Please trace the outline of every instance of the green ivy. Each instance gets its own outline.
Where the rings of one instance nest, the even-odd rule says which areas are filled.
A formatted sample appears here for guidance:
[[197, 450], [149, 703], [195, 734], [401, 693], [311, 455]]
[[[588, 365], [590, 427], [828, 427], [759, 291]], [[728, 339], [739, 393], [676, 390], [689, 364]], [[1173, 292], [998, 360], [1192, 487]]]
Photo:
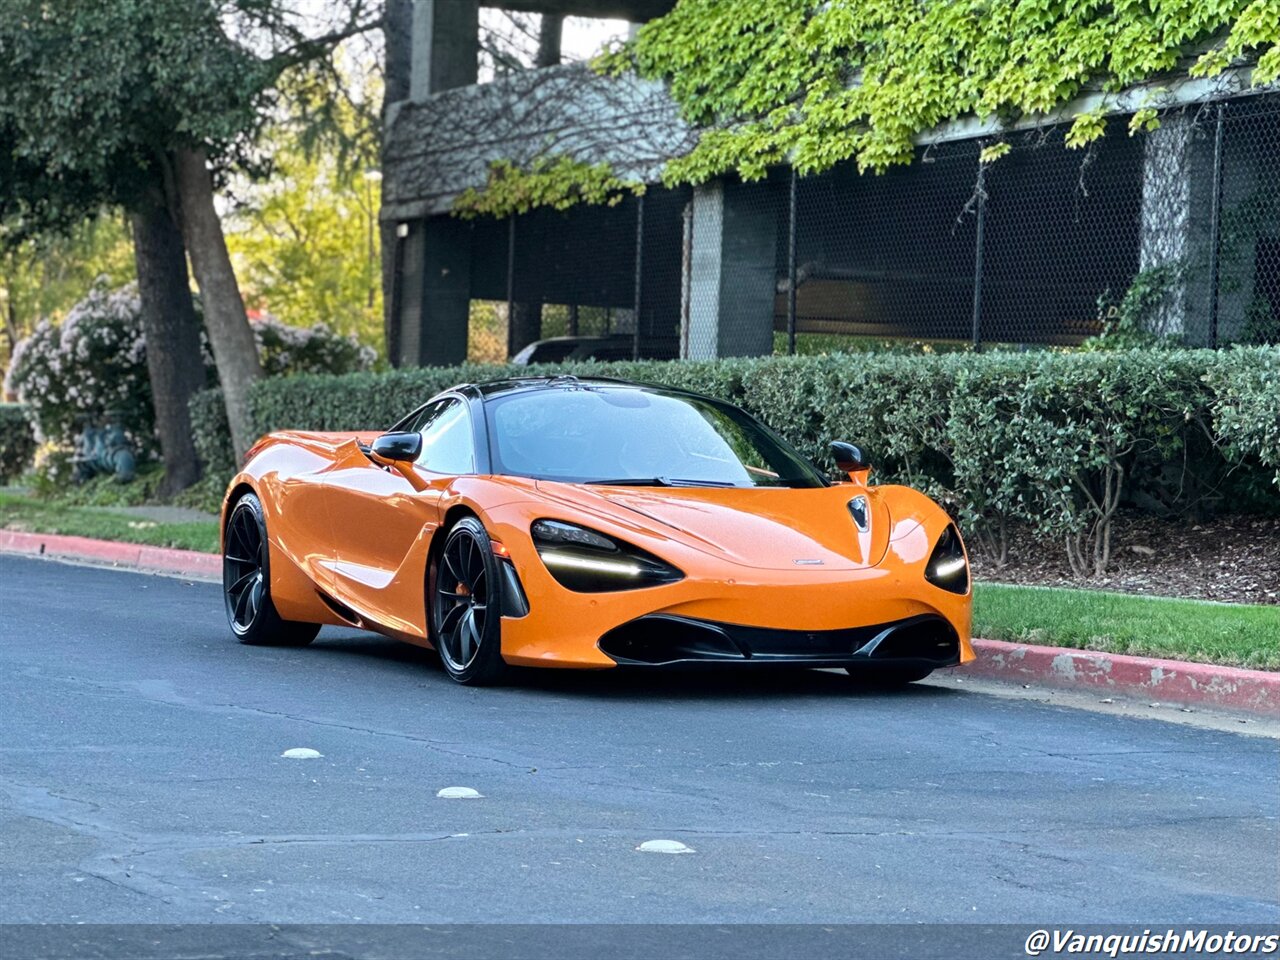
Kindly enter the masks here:
[[[1260, 86], [1280, 78], [1280, 4], [1273, 0], [1121, 0], [1112, 3], [1041, 0], [920, 2], [916, 0], [680, 0], [671, 12], [642, 26], [632, 41], [596, 58], [595, 69], [615, 75], [630, 71], [666, 82], [685, 119], [702, 131], [695, 149], [666, 163], [662, 178], [665, 184], [701, 183], [728, 172], [759, 180], [771, 166], [791, 162], [801, 174], [816, 174], [853, 158], [861, 171], [880, 171], [913, 160], [915, 137], [945, 122], [969, 115], [1008, 121], [1057, 109], [1094, 87], [1113, 93], [1177, 69], [1193, 51], [1204, 50], [1189, 70], [1192, 76], [1214, 76], [1235, 63], [1256, 57], [1251, 82]], [[564, 209], [576, 203], [617, 203], [627, 192], [641, 193], [644, 185], [618, 177], [607, 163], [590, 164], [564, 156], [545, 156], [524, 167], [503, 160], [492, 164], [486, 186], [467, 190], [454, 204], [459, 216], [506, 216], [544, 205]], [[1065, 137], [1068, 147], [1081, 148], [1105, 134], [1103, 112], [1078, 113]], [[1156, 108], [1143, 106], [1130, 118], [1130, 135], [1159, 126]], [[981, 161], [991, 163], [1009, 151], [1006, 143], [986, 146]]]
[[643, 182], [618, 178], [608, 163], [590, 164], [562, 155], [540, 157], [524, 169], [505, 159], [491, 163], [486, 184], [481, 189], [469, 188], [454, 201], [453, 213], [467, 219], [482, 215], [504, 217], [524, 213], [537, 207], [550, 207], [562, 210], [579, 203], [617, 205], [629, 194], [640, 195], [646, 190]]
[[[921, 3], [916, 0], [772, 0], [756, 3], [725, 3], [720, 0], [681, 0], [670, 13], [641, 27], [633, 41], [596, 61], [599, 69], [615, 73], [633, 69], [643, 76], [666, 81], [686, 120], [705, 130], [694, 151], [667, 164], [665, 182], [701, 182], [731, 170], [753, 180], [774, 165], [790, 161], [802, 173], [816, 173], [853, 157], [861, 170], [878, 171], [912, 161], [915, 135], [967, 114], [1009, 120], [1050, 111], [1072, 101], [1093, 85], [1112, 93], [1176, 69], [1192, 51], [1209, 46], [1192, 67], [1192, 75], [1211, 76], [1245, 57], [1257, 56], [1252, 83], [1262, 85], [1280, 77], [1280, 5], [1273, 0], [1121, 0], [1111, 3], [1028, 0], [993, 4], [986, 0]], [[1077, 115], [1068, 136], [1068, 144], [1080, 147], [1104, 134], [1099, 113]], [[1133, 129], [1149, 129], [1156, 117], [1145, 109]]]

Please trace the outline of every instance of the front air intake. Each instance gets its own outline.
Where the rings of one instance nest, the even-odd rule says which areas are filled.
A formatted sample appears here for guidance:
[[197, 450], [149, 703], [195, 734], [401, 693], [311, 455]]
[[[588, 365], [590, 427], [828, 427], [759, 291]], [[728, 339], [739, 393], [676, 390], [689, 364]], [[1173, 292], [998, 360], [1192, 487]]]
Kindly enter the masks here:
[[622, 625], [606, 633], [599, 643], [600, 650], [618, 662], [649, 665], [658, 665], [685, 662], [743, 661], [747, 657], [719, 625], [682, 618], [652, 615]]

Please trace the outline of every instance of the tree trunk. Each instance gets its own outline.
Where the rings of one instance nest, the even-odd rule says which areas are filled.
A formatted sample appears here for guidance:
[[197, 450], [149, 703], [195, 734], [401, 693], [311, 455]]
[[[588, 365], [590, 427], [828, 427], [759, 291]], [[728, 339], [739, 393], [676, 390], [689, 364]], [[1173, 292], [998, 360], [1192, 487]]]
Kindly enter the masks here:
[[199, 477], [200, 469], [193, 441], [188, 401], [204, 384], [204, 368], [201, 356], [198, 321], [192, 300], [182, 235], [168, 208], [156, 201], [131, 215], [143, 326], [147, 347], [147, 360], [157, 430], [166, 471], [158, 493], [166, 498], [193, 484]]
[[[0, 276], [0, 285], [10, 291], [6, 295], [6, 307], [4, 319], [4, 329], [7, 342], [6, 358], [11, 362], [20, 338], [18, 334], [16, 310], [13, 300], [13, 295], [4, 278]], [[0, 375], [0, 402], [16, 402], [16, 396], [10, 396], [3, 388], [4, 377]]]
[[181, 205], [183, 235], [201, 295], [205, 326], [213, 352], [224, 397], [233, 448], [239, 461], [256, 438], [249, 405], [249, 389], [262, 375], [262, 368], [214, 203], [212, 181], [203, 148], [181, 148], [175, 152], [175, 179]]

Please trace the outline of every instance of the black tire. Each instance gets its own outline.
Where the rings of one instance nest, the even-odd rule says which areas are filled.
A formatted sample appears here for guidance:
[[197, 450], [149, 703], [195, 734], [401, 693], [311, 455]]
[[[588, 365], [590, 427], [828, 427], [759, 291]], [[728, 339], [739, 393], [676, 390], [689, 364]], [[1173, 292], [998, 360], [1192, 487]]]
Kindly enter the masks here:
[[858, 684], [869, 688], [888, 689], [898, 688], [926, 678], [933, 672], [933, 668], [867, 664], [869, 665], [845, 668], [850, 677]]
[[500, 573], [488, 534], [479, 519], [468, 516], [460, 519], [448, 530], [442, 547], [433, 564], [429, 585], [428, 607], [431, 620], [432, 640], [446, 673], [457, 683], [475, 686], [492, 685], [501, 681], [509, 671], [501, 653], [501, 591], [498, 585]]
[[266, 527], [261, 504], [255, 493], [244, 493], [229, 513], [224, 540], [223, 570], [224, 604], [231, 629], [239, 641], [245, 644], [300, 647], [309, 644], [316, 636], [320, 628], [318, 624], [289, 621], [279, 616], [270, 596], [269, 554]]

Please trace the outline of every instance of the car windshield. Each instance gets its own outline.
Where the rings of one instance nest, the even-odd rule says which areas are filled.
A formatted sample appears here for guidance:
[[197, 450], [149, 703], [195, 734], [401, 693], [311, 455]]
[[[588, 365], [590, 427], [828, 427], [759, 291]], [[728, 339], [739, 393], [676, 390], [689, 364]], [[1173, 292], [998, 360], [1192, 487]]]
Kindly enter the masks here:
[[639, 485], [763, 487], [823, 487], [826, 481], [804, 458], [744, 412], [726, 404], [648, 389], [593, 385], [529, 390], [491, 397], [486, 404], [494, 472], [570, 482]]

